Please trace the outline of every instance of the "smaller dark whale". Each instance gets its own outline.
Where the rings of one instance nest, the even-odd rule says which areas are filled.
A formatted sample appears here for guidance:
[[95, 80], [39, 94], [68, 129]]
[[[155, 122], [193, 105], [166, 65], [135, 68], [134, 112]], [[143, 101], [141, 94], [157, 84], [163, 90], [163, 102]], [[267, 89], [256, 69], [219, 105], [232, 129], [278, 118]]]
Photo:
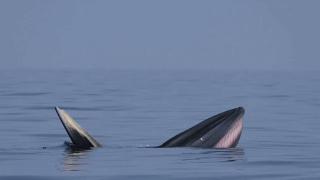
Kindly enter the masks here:
[[182, 132], [168, 140], [158, 147], [189, 147], [212, 148], [231, 148], [235, 147], [238, 143], [240, 138], [243, 126], [243, 116], [245, 112], [244, 107], [239, 107], [221, 113], [209, 118]]
[[60, 120], [68, 134], [72, 142], [72, 144], [70, 144], [71, 147], [81, 149], [89, 149], [93, 147], [101, 147], [101, 144], [96, 141], [89, 133], [82, 128], [81, 127], [74, 119], [63, 110], [58, 107], [55, 108]]

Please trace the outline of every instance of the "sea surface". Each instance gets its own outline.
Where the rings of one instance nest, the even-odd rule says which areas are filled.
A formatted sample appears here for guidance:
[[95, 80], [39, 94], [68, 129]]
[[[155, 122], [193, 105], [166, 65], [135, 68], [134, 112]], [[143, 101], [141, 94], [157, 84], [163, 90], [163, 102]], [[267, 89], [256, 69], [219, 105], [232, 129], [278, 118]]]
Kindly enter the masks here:
[[[115, 179], [119, 180], [146, 179], [241, 179], [245, 180], [256, 179], [315, 179], [320, 180], [320, 72], [245, 71], [173, 70], [162, 71], [158, 70], [1, 70], [0, 78], [0, 179]], [[237, 148], [231, 149], [168, 148], [149, 148], [159, 145], [169, 138], [201, 121], [218, 113], [242, 105], [246, 110], [243, 133]], [[69, 139], [54, 110], [55, 105], [65, 109], [78, 123], [103, 144], [102, 148], [85, 151], [72, 151], [63, 144]]]

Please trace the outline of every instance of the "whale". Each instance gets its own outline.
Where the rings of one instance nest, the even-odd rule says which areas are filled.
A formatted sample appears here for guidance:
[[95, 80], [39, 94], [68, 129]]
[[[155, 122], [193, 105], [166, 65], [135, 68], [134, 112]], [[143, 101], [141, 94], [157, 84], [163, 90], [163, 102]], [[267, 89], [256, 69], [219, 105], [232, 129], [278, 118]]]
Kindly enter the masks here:
[[[187, 147], [206, 148], [232, 148], [236, 147], [240, 139], [243, 127], [243, 118], [245, 110], [242, 106], [237, 108], [231, 109], [213, 116], [209, 118], [204, 120], [188, 129], [181, 132], [174, 136], [155, 148]], [[102, 145], [96, 140], [84, 129], [64, 110], [58, 107], [55, 107], [55, 110], [63, 126], [72, 142], [67, 144], [73, 148], [82, 149], [89, 149], [93, 148], [102, 147]]]

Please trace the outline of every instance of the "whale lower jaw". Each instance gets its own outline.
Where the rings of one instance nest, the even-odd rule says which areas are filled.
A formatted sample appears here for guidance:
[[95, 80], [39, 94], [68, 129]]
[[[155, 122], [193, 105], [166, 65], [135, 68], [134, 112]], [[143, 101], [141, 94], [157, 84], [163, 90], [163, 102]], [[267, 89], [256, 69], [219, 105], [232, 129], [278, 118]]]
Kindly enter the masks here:
[[211, 148], [231, 148], [236, 147], [239, 141], [243, 127], [243, 118], [245, 111], [243, 107], [238, 107], [218, 114], [203, 121], [171, 138], [158, 147], [162, 148], [175, 147], [188, 147]]

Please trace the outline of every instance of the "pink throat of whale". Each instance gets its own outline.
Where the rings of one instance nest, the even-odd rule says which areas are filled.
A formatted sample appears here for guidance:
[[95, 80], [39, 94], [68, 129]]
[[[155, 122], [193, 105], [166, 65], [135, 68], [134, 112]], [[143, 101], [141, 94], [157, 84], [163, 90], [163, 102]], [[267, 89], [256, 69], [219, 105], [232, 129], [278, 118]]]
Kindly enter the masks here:
[[223, 138], [220, 139], [218, 143], [213, 147], [216, 148], [229, 148], [238, 140], [242, 130], [243, 126], [243, 119], [241, 118], [233, 123], [230, 129], [227, 134], [225, 134]]

